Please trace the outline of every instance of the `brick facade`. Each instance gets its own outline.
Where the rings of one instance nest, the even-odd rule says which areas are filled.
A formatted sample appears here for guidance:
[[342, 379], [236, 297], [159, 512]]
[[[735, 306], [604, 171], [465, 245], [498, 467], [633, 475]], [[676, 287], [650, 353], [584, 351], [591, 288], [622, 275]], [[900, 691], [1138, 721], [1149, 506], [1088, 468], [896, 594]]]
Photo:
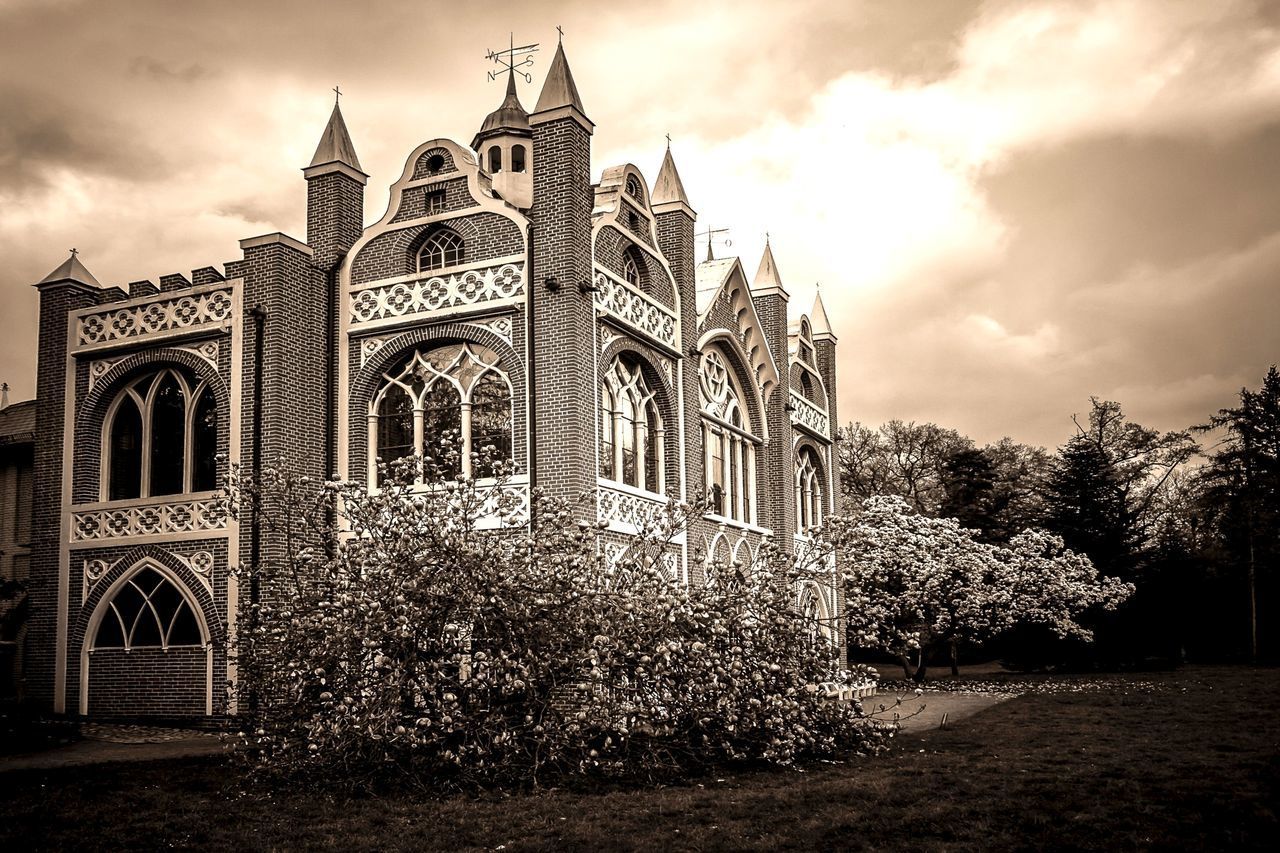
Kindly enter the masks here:
[[[250, 518], [224, 519], [207, 514], [202, 493], [111, 500], [103, 479], [113, 406], [131, 380], [168, 368], [207, 385], [214, 394], [219, 474], [281, 463], [299, 474], [369, 481], [374, 404], [391, 375], [417, 353], [465, 345], [493, 356], [511, 391], [511, 444], [521, 486], [571, 500], [598, 490], [597, 519], [608, 522], [607, 547], [626, 548], [629, 508], [699, 498], [707, 491], [700, 378], [704, 346], [723, 354], [738, 386], [747, 390], [745, 433], [757, 437], [754, 524], [718, 517], [696, 519], [669, 558], [679, 576], [697, 583], [709, 555], [749, 561], [769, 537], [789, 550], [797, 532], [792, 460], [799, 440], [817, 449], [829, 471], [831, 436], [796, 416], [790, 401], [792, 349], [785, 290], [751, 291], [735, 260], [732, 274], [703, 293], [704, 268], [694, 257], [695, 219], [668, 154], [655, 196], [634, 166], [608, 168], [593, 185], [590, 124], [559, 50], [558, 91], [544, 94], [525, 129], [490, 128], [485, 139], [530, 145], [532, 203], [520, 208], [501, 197], [473, 151], [446, 138], [427, 141], [410, 154], [381, 220], [363, 225], [365, 176], [336, 107], [312, 165], [305, 169], [307, 241], [275, 233], [243, 240], [236, 260], [122, 288], [102, 288], [84, 271], [42, 282], [31, 562], [32, 604], [26, 667], [27, 693], [55, 711], [117, 717], [185, 717], [226, 714], [227, 638], [234, 634], [239, 604], [269, 590], [238, 590], [233, 568], [281, 557], [285, 543]], [[601, 385], [618, 356], [640, 367], [660, 418], [663, 493], [599, 478]], [[198, 612], [205, 634], [202, 646], [95, 648], [95, 632], [110, 599], [144, 566], [162, 573]], [[827, 391], [812, 405], [835, 424], [835, 337], [817, 336], [815, 373]], [[421, 266], [419, 251], [447, 231], [465, 248], [441, 266]], [[628, 283], [628, 257], [639, 264], [638, 281]], [[589, 517], [592, 503], [575, 503]]]

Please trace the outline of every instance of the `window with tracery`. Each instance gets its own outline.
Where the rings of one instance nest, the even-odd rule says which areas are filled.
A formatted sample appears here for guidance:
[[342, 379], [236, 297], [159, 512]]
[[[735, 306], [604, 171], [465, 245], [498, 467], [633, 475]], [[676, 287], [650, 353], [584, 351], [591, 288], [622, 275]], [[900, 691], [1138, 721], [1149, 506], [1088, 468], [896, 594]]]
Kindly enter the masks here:
[[797, 529], [802, 532], [821, 526], [824, 514], [821, 466], [816, 453], [812, 448], [804, 447], [798, 453], [795, 462], [795, 489]]
[[212, 490], [217, 487], [217, 455], [218, 426], [216, 397], [206, 381], [197, 381], [184, 371], [168, 368], [133, 378], [121, 389], [109, 408], [103, 435], [104, 484], [102, 491], [106, 500], [122, 500]]
[[755, 522], [755, 455], [760, 441], [751, 431], [749, 422], [744, 413], [741, 393], [721, 353], [715, 349], [709, 349], [703, 354], [700, 367], [700, 382], [706, 487], [712, 513], [747, 523]]
[[418, 271], [426, 271], [459, 265], [465, 262], [465, 243], [457, 233], [448, 229], [440, 229], [431, 235], [423, 244], [418, 253], [417, 259]]
[[127, 651], [138, 648], [168, 648], [180, 646], [203, 646], [204, 642], [199, 623], [188, 599], [165, 575], [150, 567], [145, 567], [127, 579], [107, 604], [93, 641], [93, 649], [118, 648]]
[[643, 281], [641, 271], [642, 267], [640, 261], [638, 260], [636, 251], [633, 246], [625, 252], [623, 256], [623, 277], [626, 282], [637, 288], [643, 288]]
[[659, 493], [664, 492], [664, 430], [654, 392], [645, 378], [638, 360], [624, 355], [615, 358], [605, 374], [601, 392], [599, 477]]
[[826, 638], [823, 629], [822, 610], [817, 591], [812, 586], [806, 585], [801, 593], [799, 607], [803, 625], [808, 638], [812, 644], [817, 645], [824, 642]]
[[477, 479], [495, 476], [498, 468], [512, 457], [512, 389], [497, 354], [478, 344], [449, 344], [427, 350], [416, 350], [393, 370], [383, 374], [384, 383], [370, 406], [370, 482], [375, 481], [378, 459], [388, 463], [407, 456], [419, 457], [416, 482], [464, 477]]

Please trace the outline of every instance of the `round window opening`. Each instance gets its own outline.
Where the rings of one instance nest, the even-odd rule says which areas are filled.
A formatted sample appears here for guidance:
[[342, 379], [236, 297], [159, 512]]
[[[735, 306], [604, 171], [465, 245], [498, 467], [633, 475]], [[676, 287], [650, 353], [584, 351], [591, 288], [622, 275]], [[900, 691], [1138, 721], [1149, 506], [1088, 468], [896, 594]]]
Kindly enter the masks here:
[[438, 172], [444, 168], [445, 162], [445, 158], [440, 154], [433, 154], [428, 158], [426, 163], [427, 169], [431, 172]]

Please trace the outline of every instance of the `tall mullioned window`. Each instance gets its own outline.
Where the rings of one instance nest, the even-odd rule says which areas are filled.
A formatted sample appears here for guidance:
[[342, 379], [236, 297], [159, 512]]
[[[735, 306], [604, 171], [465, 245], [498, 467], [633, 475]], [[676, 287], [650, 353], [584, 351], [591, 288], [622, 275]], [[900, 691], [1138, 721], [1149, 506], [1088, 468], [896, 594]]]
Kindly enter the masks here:
[[417, 259], [418, 271], [426, 271], [459, 265], [465, 262], [465, 243], [457, 233], [448, 229], [440, 229], [433, 233], [423, 244], [418, 253]]
[[658, 493], [664, 492], [664, 430], [654, 393], [643, 375], [639, 361], [623, 354], [615, 359], [605, 374], [601, 392], [599, 477]]
[[743, 409], [742, 394], [734, 379], [722, 354], [717, 349], [710, 349], [703, 354], [700, 369], [700, 382], [706, 485], [711, 513], [746, 523], [755, 522], [755, 458], [760, 439], [753, 434]]
[[821, 526], [824, 514], [823, 503], [824, 496], [822, 483], [821, 464], [813, 448], [805, 447], [798, 452], [795, 462], [795, 487], [797, 527], [802, 532]]
[[463, 343], [416, 351], [383, 376], [384, 383], [370, 406], [370, 468], [372, 481], [378, 459], [389, 463], [409, 455], [419, 458], [416, 480], [420, 482], [445, 479], [493, 477], [502, 463], [512, 458], [512, 389], [496, 353], [480, 345]]
[[108, 500], [123, 500], [192, 492], [211, 491], [217, 487], [217, 463], [218, 423], [216, 398], [206, 382], [196, 380], [179, 369], [167, 368], [133, 378], [121, 389], [109, 407], [103, 434], [103, 476], [102, 497]]

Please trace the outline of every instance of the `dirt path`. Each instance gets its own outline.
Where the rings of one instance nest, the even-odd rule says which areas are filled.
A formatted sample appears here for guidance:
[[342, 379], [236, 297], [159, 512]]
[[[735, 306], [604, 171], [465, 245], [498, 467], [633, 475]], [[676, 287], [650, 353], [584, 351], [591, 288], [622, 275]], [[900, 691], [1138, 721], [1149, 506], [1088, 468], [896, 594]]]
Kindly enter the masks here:
[[129, 762], [197, 756], [221, 753], [226, 747], [215, 733], [156, 727], [118, 725], [86, 724], [82, 730], [83, 739], [77, 742], [41, 751], [0, 756], [0, 773], [19, 770], [44, 769], [112, 762]]
[[926, 692], [918, 696], [911, 694], [879, 694], [862, 700], [864, 711], [878, 719], [899, 721], [902, 732], [915, 732], [936, 729], [944, 725], [948, 726], [1013, 697], [1011, 694], [961, 694], [949, 692]]

